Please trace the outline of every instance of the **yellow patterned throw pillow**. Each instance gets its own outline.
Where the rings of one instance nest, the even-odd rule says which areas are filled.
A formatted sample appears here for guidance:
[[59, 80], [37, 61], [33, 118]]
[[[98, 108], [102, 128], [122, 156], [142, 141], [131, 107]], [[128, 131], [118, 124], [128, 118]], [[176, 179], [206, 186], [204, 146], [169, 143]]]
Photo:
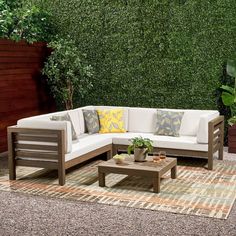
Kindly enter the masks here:
[[100, 129], [99, 133], [122, 133], [126, 132], [124, 122], [124, 110], [122, 109], [107, 109], [105, 110], [97, 110], [99, 118], [100, 124]]

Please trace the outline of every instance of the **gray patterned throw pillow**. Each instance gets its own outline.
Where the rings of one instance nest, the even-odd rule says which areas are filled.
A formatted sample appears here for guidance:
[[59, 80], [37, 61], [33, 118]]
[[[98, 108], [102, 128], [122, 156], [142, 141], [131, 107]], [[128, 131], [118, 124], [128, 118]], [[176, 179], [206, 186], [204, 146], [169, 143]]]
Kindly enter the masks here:
[[83, 113], [84, 117], [87, 130], [89, 134], [91, 134], [98, 133], [100, 129], [99, 122], [99, 120], [98, 115], [96, 110], [83, 110]]
[[55, 115], [50, 118], [50, 120], [55, 121], [69, 121], [71, 124], [72, 140], [77, 140], [77, 137], [75, 129], [70, 117], [68, 113], [67, 113], [63, 115]]
[[157, 122], [155, 134], [157, 135], [161, 135], [172, 136], [178, 137], [182, 119], [184, 114], [184, 112], [168, 111], [161, 110], [157, 110]]

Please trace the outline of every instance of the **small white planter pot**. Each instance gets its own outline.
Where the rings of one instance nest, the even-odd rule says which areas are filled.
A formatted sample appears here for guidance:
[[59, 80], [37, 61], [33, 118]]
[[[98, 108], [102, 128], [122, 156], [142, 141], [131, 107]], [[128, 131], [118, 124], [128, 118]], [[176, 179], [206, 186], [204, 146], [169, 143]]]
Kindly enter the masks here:
[[148, 154], [148, 149], [146, 148], [135, 148], [134, 151], [134, 160], [138, 162], [141, 162], [146, 161], [146, 158]]

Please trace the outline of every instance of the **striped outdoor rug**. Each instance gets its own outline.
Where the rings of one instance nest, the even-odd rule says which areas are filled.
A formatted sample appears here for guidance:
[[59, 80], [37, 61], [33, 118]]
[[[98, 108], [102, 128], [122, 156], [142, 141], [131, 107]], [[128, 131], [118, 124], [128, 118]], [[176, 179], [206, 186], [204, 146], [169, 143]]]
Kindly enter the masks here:
[[98, 187], [97, 174], [97, 164], [102, 160], [96, 160], [81, 167], [74, 168], [66, 174], [66, 186], [58, 186], [57, 171], [49, 171], [33, 168], [23, 167], [17, 168], [17, 174], [18, 180], [9, 182], [7, 172], [0, 172], [0, 190], [9, 191], [67, 199], [91, 202], [121, 206], [138, 208], [176, 213], [202, 216], [226, 219], [230, 212], [236, 197], [236, 166], [235, 162], [225, 161], [216, 161], [214, 171], [208, 171], [202, 167], [182, 166], [178, 166], [178, 179], [171, 179], [169, 175], [165, 175], [161, 182], [161, 193], [157, 194], [152, 192], [152, 180], [140, 177], [131, 177], [123, 175], [112, 174], [106, 175], [106, 188]]

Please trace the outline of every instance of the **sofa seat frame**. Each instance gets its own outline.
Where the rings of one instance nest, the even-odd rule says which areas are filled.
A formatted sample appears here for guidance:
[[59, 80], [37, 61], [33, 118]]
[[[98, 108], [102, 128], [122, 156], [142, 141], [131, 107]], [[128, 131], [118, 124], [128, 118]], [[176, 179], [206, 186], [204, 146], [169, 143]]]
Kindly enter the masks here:
[[[109, 159], [120, 151], [127, 151], [127, 145], [123, 145], [109, 144], [71, 160], [65, 162], [65, 134], [64, 130], [41, 129], [21, 128], [16, 126], [8, 127], [8, 148], [9, 170], [9, 176], [10, 180], [16, 180], [16, 166], [24, 166], [54, 169], [58, 171], [59, 184], [64, 186], [66, 171], [67, 169], [90, 159], [101, 154], [106, 153], [108, 159]], [[220, 160], [224, 159], [223, 158], [224, 126], [224, 116], [220, 116], [208, 122], [208, 152], [200, 151], [176, 149], [154, 148], [154, 152], [163, 150], [167, 152], [167, 155], [184, 156], [208, 158], [208, 169], [213, 170], [213, 155], [216, 151]], [[42, 142], [38, 144], [26, 144], [25, 141], [36, 142]]]
[[[95, 150], [68, 161], [65, 161], [65, 134], [64, 130], [37, 129], [23, 128], [18, 128], [17, 126], [8, 127], [8, 154], [9, 176], [10, 180], [16, 180], [16, 166], [23, 166], [44, 168], [51, 169], [55, 169], [58, 171], [59, 185], [65, 185], [65, 180], [66, 170], [76, 165], [86, 161], [92, 158], [101, 154], [106, 153], [107, 155], [107, 159], [110, 159], [112, 154], [112, 144], [104, 146]], [[22, 144], [21, 141], [40, 142], [46, 142], [51, 144]]]
[[[195, 157], [208, 159], [208, 168], [209, 170], [213, 170], [213, 157], [214, 153], [218, 152], [218, 159], [223, 160], [223, 155], [224, 133], [224, 116], [220, 116], [208, 122], [208, 151], [203, 151], [187, 150], [181, 149], [161, 148], [155, 147], [153, 148], [153, 152], [165, 151], [167, 155], [176, 156], [182, 156]], [[113, 155], [117, 154], [119, 152], [127, 151], [127, 149], [128, 145], [125, 145], [113, 144]]]

